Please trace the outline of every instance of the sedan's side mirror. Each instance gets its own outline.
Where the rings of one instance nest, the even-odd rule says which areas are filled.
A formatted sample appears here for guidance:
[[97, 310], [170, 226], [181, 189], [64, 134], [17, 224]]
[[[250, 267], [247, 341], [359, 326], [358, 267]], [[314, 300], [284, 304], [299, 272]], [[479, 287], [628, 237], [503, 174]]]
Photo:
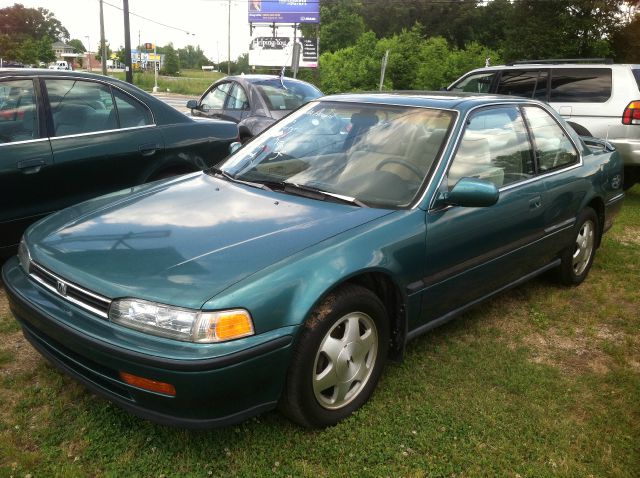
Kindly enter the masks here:
[[198, 109], [198, 101], [196, 100], [188, 100], [186, 104], [186, 107], [190, 109]]
[[229, 145], [229, 154], [232, 154], [242, 147], [242, 143], [240, 142], [234, 142]]
[[486, 207], [494, 205], [499, 200], [499, 191], [494, 183], [481, 179], [465, 177], [459, 180], [450, 192], [444, 194], [442, 199], [445, 204], [466, 207]]

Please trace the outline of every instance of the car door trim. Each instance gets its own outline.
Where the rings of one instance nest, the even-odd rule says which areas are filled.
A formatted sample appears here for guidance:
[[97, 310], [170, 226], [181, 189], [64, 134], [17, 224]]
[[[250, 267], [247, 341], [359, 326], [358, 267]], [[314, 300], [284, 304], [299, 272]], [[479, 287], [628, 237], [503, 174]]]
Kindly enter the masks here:
[[520, 285], [545, 272], [559, 266], [561, 262], [561, 259], [556, 259], [548, 264], [515, 280], [510, 283], [464, 305], [439, 317], [409, 331], [406, 336], [406, 342], [411, 340], [453, 319], [476, 305], [489, 299], [505, 291]]
[[407, 285], [406, 290], [408, 295], [419, 293], [428, 288], [442, 283], [459, 275], [460, 273], [469, 271], [524, 248], [550, 237], [574, 226], [576, 219], [572, 218], [556, 224], [537, 233], [531, 234], [523, 238], [505, 245], [442, 270]]
[[147, 125], [124, 128], [95, 131], [93, 132], [82, 133], [60, 136], [54, 136], [50, 137], [51, 142], [52, 141], [63, 139], [80, 137], [84, 137], [99, 134], [111, 133], [118, 132], [135, 130], [156, 127], [156, 124]]
[[42, 138], [27, 140], [12, 142], [4, 143], [0, 143], [0, 147], [23, 144], [34, 143], [38, 142], [49, 141], [49, 138], [45, 137], [46, 138]]

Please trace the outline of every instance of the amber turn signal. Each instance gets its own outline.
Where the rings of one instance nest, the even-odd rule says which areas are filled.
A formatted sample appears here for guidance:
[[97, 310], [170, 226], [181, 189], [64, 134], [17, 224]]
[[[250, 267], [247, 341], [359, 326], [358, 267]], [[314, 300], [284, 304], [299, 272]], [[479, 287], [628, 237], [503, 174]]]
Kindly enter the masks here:
[[171, 384], [150, 379], [127, 373], [127, 372], [120, 371], [120, 376], [123, 381], [130, 385], [147, 390], [166, 395], [175, 396], [176, 392], [175, 387]]

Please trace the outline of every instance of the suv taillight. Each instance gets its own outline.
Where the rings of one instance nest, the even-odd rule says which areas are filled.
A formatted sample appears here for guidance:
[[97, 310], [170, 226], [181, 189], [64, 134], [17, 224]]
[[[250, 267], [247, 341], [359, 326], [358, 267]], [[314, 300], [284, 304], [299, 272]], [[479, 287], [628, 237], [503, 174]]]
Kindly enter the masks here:
[[622, 123], [626, 125], [640, 125], [640, 101], [631, 101], [625, 109], [623, 113], [622, 119]]

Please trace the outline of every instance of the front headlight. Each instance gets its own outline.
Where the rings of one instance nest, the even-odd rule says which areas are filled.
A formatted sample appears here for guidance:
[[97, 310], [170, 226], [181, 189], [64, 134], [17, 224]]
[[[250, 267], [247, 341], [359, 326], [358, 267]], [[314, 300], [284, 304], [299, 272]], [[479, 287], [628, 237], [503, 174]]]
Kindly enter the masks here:
[[148, 301], [136, 299], [121, 299], [112, 301], [109, 311], [109, 319], [113, 322], [134, 329], [156, 335], [184, 341], [188, 341], [200, 343], [214, 343], [246, 337], [254, 334], [254, 329], [251, 317], [248, 311], [241, 309], [236, 309], [212, 312], [199, 311], [168, 306]]
[[24, 236], [21, 239], [18, 250], [18, 259], [21, 266], [27, 275], [29, 271], [31, 259], [30, 255]]

